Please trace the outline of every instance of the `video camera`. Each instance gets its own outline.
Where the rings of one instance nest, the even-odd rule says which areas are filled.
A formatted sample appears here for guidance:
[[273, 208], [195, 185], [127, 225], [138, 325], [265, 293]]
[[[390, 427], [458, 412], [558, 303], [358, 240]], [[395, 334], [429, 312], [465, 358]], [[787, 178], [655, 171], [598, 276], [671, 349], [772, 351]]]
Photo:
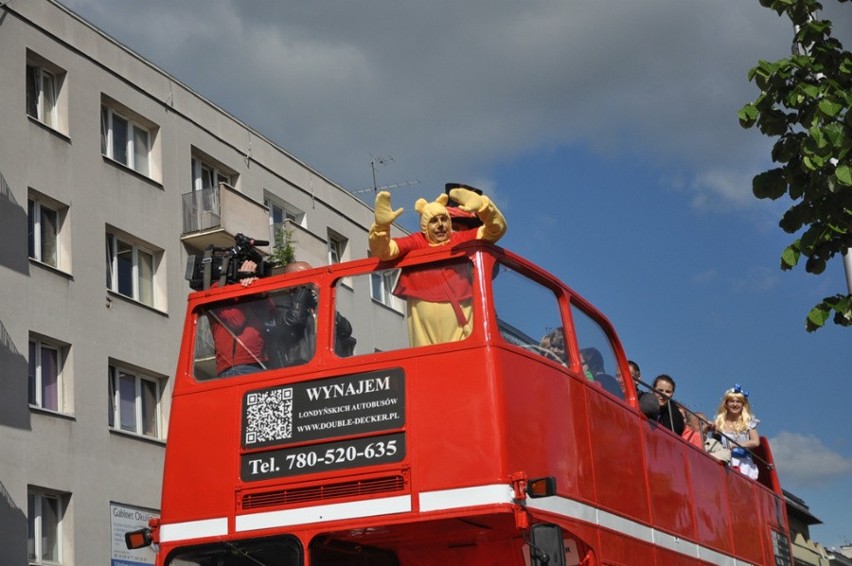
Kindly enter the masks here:
[[[213, 281], [218, 281], [219, 286], [231, 284], [248, 277], [265, 277], [271, 275], [271, 266], [255, 247], [269, 245], [268, 241], [256, 240], [239, 233], [234, 236], [235, 242], [234, 247], [224, 248], [209, 246], [203, 255], [191, 255], [188, 259], [185, 277], [192, 289], [199, 290], [208, 289]], [[240, 266], [249, 259], [258, 265], [255, 272], [245, 272], [239, 271]]]

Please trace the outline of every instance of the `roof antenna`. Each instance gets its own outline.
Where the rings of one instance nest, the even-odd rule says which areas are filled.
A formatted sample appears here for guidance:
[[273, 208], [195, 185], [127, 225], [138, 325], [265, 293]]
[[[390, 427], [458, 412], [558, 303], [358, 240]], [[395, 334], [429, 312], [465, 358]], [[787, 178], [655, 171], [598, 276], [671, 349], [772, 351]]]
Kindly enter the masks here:
[[394, 161], [393, 156], [380, 156], [378, 157], [371, 154], [371, 159], [370, 164], [373, 182], [372, 187], [360, 189], [352, 192], [355, 194], [361, 194], [369, 192], [373, 192], [374, 194], [381, 190], [387, 190], [412, 185], [419, 184], [420, 180], [411, 180], [382, 186], [378, 186], [376, 175], [376, 166], [385, 165]]

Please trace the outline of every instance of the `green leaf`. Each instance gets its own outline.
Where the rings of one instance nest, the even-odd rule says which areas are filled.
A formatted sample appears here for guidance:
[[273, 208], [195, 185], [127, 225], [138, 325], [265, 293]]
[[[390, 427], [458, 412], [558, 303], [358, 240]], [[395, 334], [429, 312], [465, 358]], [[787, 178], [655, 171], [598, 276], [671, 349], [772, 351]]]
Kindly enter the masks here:
[[843, 148], [847, 143], [844, 134], [844, 128], [841, 123], [833, 122], [823, 127], [822, 132], [834, 148]]
[[826, 261], [820, 257], [816, 257], [812, 256], [807, 259], [805, 268], [807, 272], [818, 275], [824, 272], [826, 267]]
[[751, 128], [755, 123], [759, 114], [758, 110], [753, 103], [749, 103], [742, 107], [738, 114], [740, 125], [744, 128]]
[[787, 186], [784, 174], [784, 170], [780, 168], [776, 168], [756, 175], [753, 179], [752, 187], [755, 197], [762, 199], [768, 198], [774, 200], [779, 198], [786, 193]]
[[843, 105], [833, 100], [825, 98], [819, 102], [818, 106], [821, 112], [825, 115], [829, 117], [834, 117], [843, 109]]
[[822, 168], [824, 164], [824, 160], [819, 156], [815, 154], [812, 154], [803, 156], [803, 163], [806, 167], [812, 171], [816, 171]]
[[820, 89], [818, 86], [810, 84], [801, 84], [796, 87], [801, 93], [807, 97], [812, 99], [817, 97], [820, 93]]
[[781, 259], [782, 263], [781, 268], [784, 270], [789, 270], [797, 265], [800, 257], [800, 252], [798, 248], [798, 244], [797, 242], [787, 247], [782, 253]]
[[812, 332], [824, 326], [825, 322], [829, 317], [831, 309], [823, 302], [822, 302], [811, 309], [807, 316], [806, 325], [807, 332]]
[[848, 165], [840, 165], [835, 170], [835, 175], [840, 183], [846, 186], [852, 186], [852, 168]]
[[829, 142], [826, 138], [822, 129], [818, 127], [811, 127], [808, 131], [810, 137], [816, 144], [816, 148], [822, 148], [827, 147]]

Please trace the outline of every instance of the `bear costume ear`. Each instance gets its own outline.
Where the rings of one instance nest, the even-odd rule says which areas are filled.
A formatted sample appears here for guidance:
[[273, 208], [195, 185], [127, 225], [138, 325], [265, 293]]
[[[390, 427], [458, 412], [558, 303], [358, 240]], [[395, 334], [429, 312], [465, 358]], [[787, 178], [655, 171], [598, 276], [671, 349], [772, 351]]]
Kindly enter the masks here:
[[437, 203], [443, 206], [446, 206], [449, 200], [449, 196], [445, 193], [439, 196], [435, 201]]
[[428, 204], [426, 200], [422, 198], [418, 198], [414, 205], [416, 212], [420, 213], [421, 215], [424, 208], [427, 204]]

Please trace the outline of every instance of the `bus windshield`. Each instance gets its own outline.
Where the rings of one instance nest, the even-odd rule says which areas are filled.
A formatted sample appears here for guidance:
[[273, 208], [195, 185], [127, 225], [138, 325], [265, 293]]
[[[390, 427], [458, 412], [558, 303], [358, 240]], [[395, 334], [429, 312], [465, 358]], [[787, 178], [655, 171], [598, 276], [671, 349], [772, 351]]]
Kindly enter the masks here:
[[297, 539], [287, 536], [273, 538], [236, 541], [230, 541], [209, 545], [180, 549], [167, 558], [165, 562], [166, 566], [300, 566], [304, 563], [301, 547]]

